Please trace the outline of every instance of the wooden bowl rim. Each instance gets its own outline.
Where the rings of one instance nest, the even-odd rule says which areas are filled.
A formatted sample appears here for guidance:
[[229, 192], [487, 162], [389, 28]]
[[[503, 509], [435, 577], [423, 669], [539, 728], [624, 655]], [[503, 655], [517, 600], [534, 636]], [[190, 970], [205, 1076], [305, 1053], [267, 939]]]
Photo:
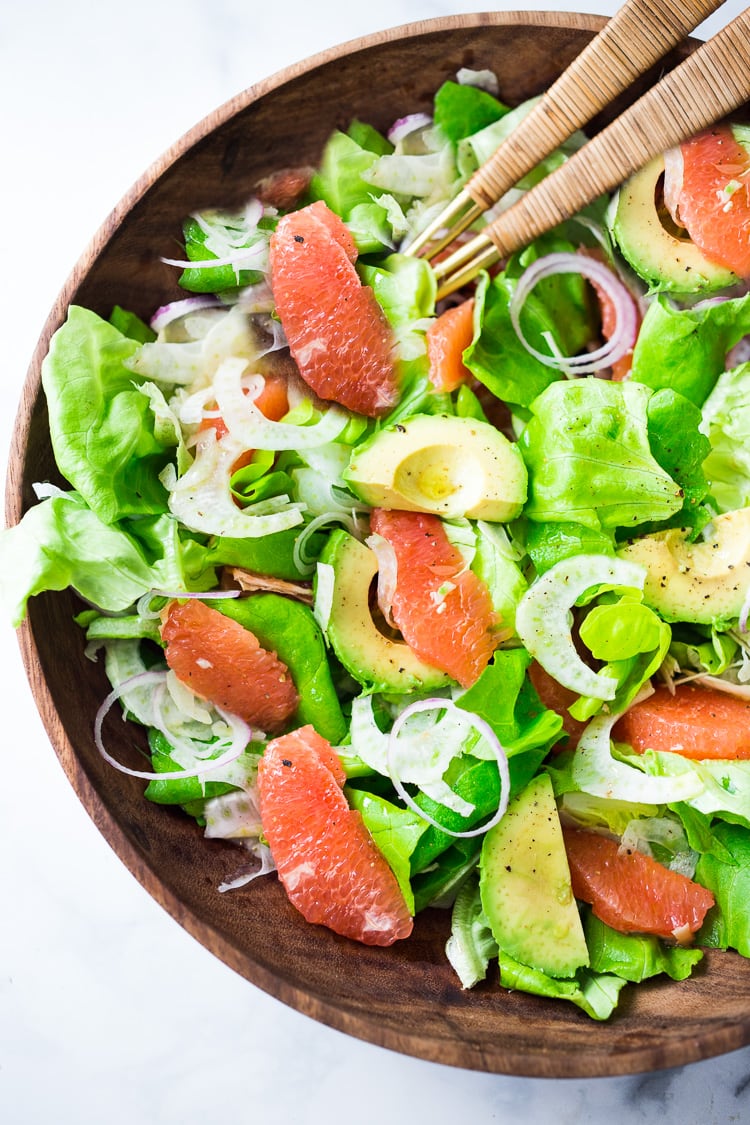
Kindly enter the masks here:
[[[662, 1048], [656, 1058], [653, 1046], [610, 1055], [604, 1064], [600, 1056], [590, 1059], [584, 1051], [569, 1059], [565, 1070], [552, 1068], [541, 1044], [537, 1052], [494, 1051], [491, 1044], [463, 1040], [458, 1034], [452, 1048], [428, 1030], [413, 1034], [382, 1028], [355, 1011], [343, 1011], [338, 1003], [275, 973], [184, 907], [155, 870], [144, 859], [105, 804], [79, 763], [41, 671], [39, 649], [28, 619], [17, 629], [20, 651], [32, 694], [50, 742], [77, 796], [110, 847], [156, 902], [198, 941], [240, 975], [285, 1004], [322, 1023], [366, 1041], [417, 1057], [468, 1069], [524, 1076], [563, 1077], [615, 1076], [680, 1065], [734, 1050], [750, 1042], [750, 1020]], [[22, 472], [35, 403], [41, 392], [41, 365], [53, 334], [63, 321], [73, 294], [113, 235], [143, 196], [180, 157], [243, 109], [287, 83], [337, 59], [390, 42], [445, 31], [491, 27], [549, 27], [596, 32], [607, 22], [605, 17], [576, 13], [515, 10], [456, 15], [412, 22], [352, 39], [292, 64], [240, 92], [201, 119], [148, 167], [106, 218], [71, 271], [44, 324], [23, 387], [10, 450], [5, 494], [6, 526], [17, 524], [23, 513]]]

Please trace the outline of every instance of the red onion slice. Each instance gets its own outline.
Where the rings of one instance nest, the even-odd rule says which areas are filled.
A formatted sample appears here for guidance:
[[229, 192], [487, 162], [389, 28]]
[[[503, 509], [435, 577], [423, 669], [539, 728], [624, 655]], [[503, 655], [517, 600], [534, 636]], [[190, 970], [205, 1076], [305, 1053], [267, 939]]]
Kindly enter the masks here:
[[[507, 755], [499, 740], [490, 726], [478, 716], [457, 706], [451, 699], [435, 697], [416, 701], [404, 709], [395, 721], [389, 735], [386, 753], [386, 764], [389, 776], [397, 792], [406, 805], [421, 818], [448, 835], [463, 838], [475, 837], [485, 834], [501, 820], [507, 808], [510, 790], [510, 782]], [[407, 792], [399, 777], [395, 774], [391, 764], [392, 752], [400, 730], [409, 717], [417, 712], [433, 710], [447, 710], [452, 708], [461, 711], [461, 716], [480, 733], [492, 750], [497, 763], [500, 776], [501, 794], [498, 809], [488, 821], [476, 828], [465, 831], [453, 831], [441, 824], [420, 808]]]
[[231, 714], [218, 707], [214, 708], [225, 721], [232, 732], [232, 741], [228, 750], [218, 757], [201, 762], [193, 768], [176, 771], [159, 772], [135, 770], [120, 763], [108, 753], [104, 745], [102, 737], [102, 729], [105, 718], [115, 701], [119, 699], [124, 692], [135, 686], [144, 686], [150, 683], [159, 684], [164, 688], [167, 673], [163, 671], [147, 671], [132, 676], [110, 692], [103, 701], [96, 715], [94, 727], [94, 738], [97, 749], [104, 760], [119, 771], [128, 775], [146, 780], [177, 780], [201, 776], [231, 763], [239, 758], [252, 738], [251, 728], [237, 716]]
[[387, 137], [390, 142], [395, 145], [406, 136], [419, 129], [428, 126], [432, 124], [432, 118], [428, 115], [424, 113], [414, 113], [398, 119], [393, 124], [388, 131]]
[[186, 314], [207, 308], [225, 307], [217, 296], [206, 294], [171, 302], [158, 308], [149, 321], [152, 330], [159, 332], [171, 322]]
[[[568, 370], [574, 375], [592, 374], [622, 358], [633, 346], [637, 337], [638, 316], [636, 304], [632, 295], [620, 279], [605, 264], [576, 253], [558, 252], [543, 256], [529, 266], [521, 276], [510, 304], [510, 318], [517, 336], [528, 352], [545, 365], [563, 371]], [[602, 346], [594, 351], [570, 357], [557, 357], [540, 352], [526, 340], [520, 325], [521, 311], [530, 293], [541, 280], [562, 273], [576, 273], [597, 285], [612, 300], [616, 315], [616, 327], [610, 339]]]

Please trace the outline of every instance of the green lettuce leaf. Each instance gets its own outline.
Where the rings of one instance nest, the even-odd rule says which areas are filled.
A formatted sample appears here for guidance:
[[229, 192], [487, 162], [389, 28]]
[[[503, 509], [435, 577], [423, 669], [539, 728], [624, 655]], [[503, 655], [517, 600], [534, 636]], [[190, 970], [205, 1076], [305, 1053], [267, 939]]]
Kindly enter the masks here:
[[363, 790], [347, 787], [346, 791], [350, 806], [359, 812], [375, 843], [386, 859], [396, 877], [410, 913], [415, 914], [415, 902], [410, 880], [411, 870], [411, 858], [418, 842], [428, 826], [426, 822], [409, 809], [401, 808], [382, 797]]
[[[655, 612], [645, 605], [633, 594], [613, 598], [611, 594], [590, 610], [582, 621], [579, 632], [582, 641], [590, 650], [595, 659], [603, 663], [607, 672], [617, 683], [617, 691], [609, 706], [613, 712], [622, 712], [628, 708], [642, 687], [660, 667], [668, 651], [671, 639], [671, 629]], [[574, 718], [584, 721], [600, 711], [602, 701], [597, 698], [582, 697], [571, 706], [570, 711]]]
[[692, 402], [670, 388], [663, 388], [655, 393], [648, 402], [647, 417], [649, 447], [655, 459], [670, 477], [679, 484], [683, 492], [683, 506], [672, 518], [680, 527], [694, 526], [697, 509], [708, 493], [708, 484], [703, 465], [710, 451], [710, 442], [700, 430], [701, 412]]
[[466, 880], [457, 895], [453, 906], [451, 920], [451, 933], [446, 946], [446, 956], [457, 974], [463, 989], [469, 989], [486, 977], [490, 959], [497, 957], [498, 947], [487, 919], [482, 909], [478, 878], [471, 878]]
[[704, 956], [700, 949], [666, 945], [653, 935], [623, 934], [613, 930], [587, 910], [584, 920], [584, 931], [589, 952], [591, 971], [603, 974], [613, 974], [630, 982], [637, 983], [663, 973], [675, 980], [683, 980], [690, 976], [694, 967]]
[[110, 524], [127, 516], [143, 516], [167, 511], [167, 496], [158, 475], [168, 462], [168, 450], [157, 437], [149, 397], [137, 388], [138, 379], [125, 364], [141, 346], [90, 311], [73, 305], [64, 324], [54, 335], [42, 367], [42, 381], [49, 408], [50, 435], [58, 468], [103, 522]]
[[454, 144], [494, 123], [509, 112], [509, 108], [485, 90], [473, 86], [461, 84], [448, 80], [438, 90], [434, 99], [434, 123], [450, 141]]
[[643, 320], [633, 354], [632, 378], [654, 389], [670, 388], [701, 407], [725, 369], [726, 355], [737, 342], [750, 332], [750, 295], [694, 308], [677, 308], [665, 294], [659, 294], [652, 301]]
[[[5, 612], [15, 626], [21, 623], [30, 597], [49, 590], [74, 589], [81, 597], [108, 612], [120, 612], [127, 609], [143, 594], [152, 589], [184, 589], [186, 582], [181, 571], [176, 521], [165, 515], [151, 522], [145, 520], [117, 527], [104, 523], [84, 502], [78, 494], [71, 492], [50, 497], [28, 510], [19, 524], [0, 532], [0, 594]], [[133, 528], [146, 538], [140, 539], [132, 532]]]
[[574, 1004], [595, 1020], [604, 1020], [609, 1018], [617, 1006], [620, 992], [627, 982], [622, 977], [607, 973], [597, 973], [587, 969], [580, 969], [574, 979], [558, 979], [549, 977], [541, 971], [521, 964], [500, 950], [498, 959], [501, 986], [549, 998], [566, 1000]]
[[262, 647], [275, 653], [288, 668], [299, 695], [299, 703], [295, 714], [299, 725], [310, 724], [335, 746], [344, 738], [347, 727], [333, 682], [323, 635], [309, 607], [288, 597], [273, 593], [258, 593], [249, 598], [215, 599], [210, 605], [252, 632]]
[[[237, 270], [231, 265], [226, 264], [213, 267], [203, 266], [192, 268], [186, 267], [181, 274], [178, 283], [182, 289], [195, 293], [218, 293], [235, 290], [241, 287], [256, 284], [263, 280], [264, 274], [261, 270], [241, 269]], [[183, 234], [186, 258], [190, 261], [202, 262], [218, 258], [217, 254], [206, 245], [207, 232], [194, 217], [190, 217], [183, 224]], [[248, 246], [257, 240], [256, 227], [248, 228], [246, 240], [234, 238], [234, 246]], [[208, 212], [213, 224], [221, 224], [222, 216], [220, 212]], [[225, 222], [229, 225], [237, 222], [234, 216], [226, 215]], [[230, 233], [235, 234], [237, 228], [233, 227]]]
[[512, 761], [515, 756], [530, 750], [541, 750], [543, 757], [562, 734], [562, 718], [553, 711], [544, 708], [525, 674], [531, 659], [525, 649], [497, 649], [492, 660], [474, 684], [456, 699], [457, 706], [476, 714], [490, 725]]
[[581, 554], [593, 554], [614, 556], [614, 547], [611, 536], [602, 531], [579, 523], [565, 521], [557, 523], [549, 523], [529, 522], [526, 529], [526, 548], [537, 573], [541, 575], [563, 559]]
[[580, 523], [597, 531], [664, 520], [682, 508], [682, 489], [656, 461], [649, 445], [647, 408], [651, 392], [638, 383], [586, 379], [554, 383], [532, 403], [533, 416], [519, 438], [519, 446], [529, 471], [529, 499], [524, 514], [536, 522]]
[[750, 396], [747, 391], [750, 380], [750, 362], [720, 374], [713, 389], [703, 404], [701, 429], [707, 436], [710, 448], [702, 467], [709, 482], [712, 497], [722, 512], [750, 505]]
[[747, 827], [730, 824], [716, 824], [712, 830], [729, 854], [730, 859], [724, 860], [712, 855], [702, 855], [696, 870], [696, 880], [712, 891], [717, 904], [710, 909], [703, 926], [696, 937], [701, 944], [722, 949], [733, 948], [746, 957], [750, 957], [750, 914], [747, 909], [750, 898], [750, 832]]

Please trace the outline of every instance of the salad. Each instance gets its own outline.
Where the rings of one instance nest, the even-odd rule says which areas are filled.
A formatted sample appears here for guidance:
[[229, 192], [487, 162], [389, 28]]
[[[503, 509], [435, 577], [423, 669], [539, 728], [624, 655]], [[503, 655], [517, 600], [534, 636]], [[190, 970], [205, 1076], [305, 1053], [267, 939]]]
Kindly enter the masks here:
[[[53, 339], [42, 371], [54, 455], [66, 487], [40, 481], [35, 505], [2, 536], [3, 598], [16, 626], [36, 593], [72, 588], [82, 600], [77, 618], [89, 658], [103, 661], [110, 684], [92, 734], [111, 767], [144, 780], [144, 800], [182, 808], [208, 839], [237, 843], [237, 868], [216, 891], [252, 896], [254, 878], [278, 878], [306, 921], [377, 946], [409, 939], [416, 916], [427, 907], [446, 910], [447, 956], [463, 989], [488, 981], [575, 1004], [595, 1020], [611, 1016], [623, 987], [662, 974], [679, 981], [693, 973], [708, 947], [750, 955], [750, 632], [750, 125], [721, 124], [647, 166], [626, 184], [456, 293], [438, 301], [433, 269], [408, 246], [534, 105], [502, 105], [492, 72], [464, 70], [436, 91], [432, 113], [401, 118], [384, 134], [360, 120], [331, 136], [317, 169], [288, 168], [256, 185], [240, 213], [212, 209], [186, 217], [174, 267], [185, 296], [142, 317], [116, 306], [108, 319], [74, 306]], [[116, 761], [106, 745], [114, 708], [148, 733], [148, 760]], [[586, 142], [578, 132], [495, 206], [505, 208]]]

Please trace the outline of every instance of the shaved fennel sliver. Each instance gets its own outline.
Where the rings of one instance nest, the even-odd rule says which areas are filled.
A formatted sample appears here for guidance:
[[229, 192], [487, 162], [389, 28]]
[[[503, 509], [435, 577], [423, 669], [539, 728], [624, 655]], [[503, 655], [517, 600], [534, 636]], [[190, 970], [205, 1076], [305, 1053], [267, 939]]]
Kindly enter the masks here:
[[576, 651], [571, 632], [571, 608], [585, 591], [599, 585], [644, 589], [645, 569], [638, 564], [604, 555], [585, 555], [562, 559], [537, 579], [520, 600], [516, 613], [516, 630], [526, 648], [542, 667], [562, 685], [581, 695], [603, 700], [614, 699], [617, 688], [617, 682], [605, 674], [594, 671], [583, 662]]

